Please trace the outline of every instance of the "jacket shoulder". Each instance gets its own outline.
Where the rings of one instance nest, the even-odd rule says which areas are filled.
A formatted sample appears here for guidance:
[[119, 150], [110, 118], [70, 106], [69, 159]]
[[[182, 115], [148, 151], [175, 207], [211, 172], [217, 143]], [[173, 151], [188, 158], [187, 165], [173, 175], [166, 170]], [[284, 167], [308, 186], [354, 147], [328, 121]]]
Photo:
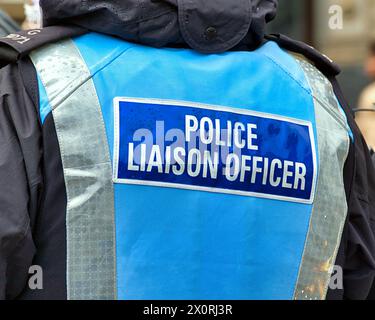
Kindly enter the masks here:
[[274, 41], [282, 48], [291, 52], [302, 55], [322, 73], [328, 78], [336, 77], [337, 75], [341, 73], [341, 69], [335, 62], [325, 55], [321, 53], [313, 47], [303, 42], [292, 39], [284, 35], [280, 34], [273, 34], [265, 36], [266, 40]]
[[88, 32], [86, 29], [74, 26], [52, 26], [47, 28], [28, 30], [26, 30], [10, 34], [4, 37], [0, 38], [0, 68], [12, 63], [16, 62], [20, 59], [28, 55], [32, 51], [49, 43], [52, 43], [67, 38], [78, 36]]

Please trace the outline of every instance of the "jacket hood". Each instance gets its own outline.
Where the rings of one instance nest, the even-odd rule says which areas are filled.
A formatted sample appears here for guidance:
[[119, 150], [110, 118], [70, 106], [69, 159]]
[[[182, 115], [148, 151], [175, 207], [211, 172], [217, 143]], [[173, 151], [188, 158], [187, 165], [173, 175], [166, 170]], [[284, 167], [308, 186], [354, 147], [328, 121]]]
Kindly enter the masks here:
[[43, 25], [47, 26], [70, 23], [97, 32], [119, 37], [125, 40], [158, 47], [170, 45], [187, 45], [194, 49], [204, 53], [223, 52], [234, 48], [239, 45], [245, 45], [251, 49], [258, 47], [263, 41], [266, 24], [275, 18], [278, 0], [110, 0], [106, 1], [98, 0], [40, 0], [43, 13]]

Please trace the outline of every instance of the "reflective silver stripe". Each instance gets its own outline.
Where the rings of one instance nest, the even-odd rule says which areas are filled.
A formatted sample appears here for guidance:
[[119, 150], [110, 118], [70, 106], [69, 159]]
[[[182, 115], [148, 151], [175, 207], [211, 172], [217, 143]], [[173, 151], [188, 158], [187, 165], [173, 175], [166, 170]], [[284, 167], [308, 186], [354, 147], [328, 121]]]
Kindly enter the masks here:
[[318, 177], [317, 190], [314, 202], [312, 215], [294, 298], [300, 300], [318, 300], [325, 299], [329, 285], [339, 247], [348, 209], [346, 199], [343, 177], [343, 168], [348, 155], [350, 143], [348, 125], [335, 97], [331, 84], [316, 68], [304, 60], [296, 58], [303, 69], [311, 88], [314, 99], [320, 164]]
[[67, 40], [43, 48], [31, 54], [32, 60], [45, 87], [51, 106], [61, 152], [68, 200], [67, 207], [67, 279], [68, 299], [116, 299], [116, 293], [114, 196], [111, 161], [104, 123], [98, 98], [90, 72], [72, 40]]

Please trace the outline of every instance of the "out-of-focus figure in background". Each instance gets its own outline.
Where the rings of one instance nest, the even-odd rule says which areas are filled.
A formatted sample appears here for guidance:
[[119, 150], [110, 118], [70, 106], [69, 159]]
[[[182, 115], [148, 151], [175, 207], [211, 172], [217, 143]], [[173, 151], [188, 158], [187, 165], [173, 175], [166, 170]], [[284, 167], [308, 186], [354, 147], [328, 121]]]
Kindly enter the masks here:
[[24, 4], [25, 12], [25, 20], [22, 26], [22, 29], [36, 29], [41, 27], [41, 12], [39, 4], [39, 0], [25, 0], [25, 6]]
[[[22, 25], [22, 29], [36, 29], [41, 27], [41, 12], [39, 4], [39, 0], [24, 0], [24, 7], [25, 19]], [[21, 30], [21, 26], [6, 12], [7, 8], [6, 7], [4, 11], [0, 9], [0, 37], [6, 36], [13, 33], [17, 32]], [[18, 6], [22, 7], [22, 3]]]
[[16, 32], [20, 30], [20, 26], [6, 13], [4, 11], [0, 10], [0, 37], [5, 36], [11, 33]]
[[369, 147], [375, 150], [375, 40], [370, 46], [369, 56], [365, 64], [365, 70], [366, 74], [373, 82], [365, 88], [362, 93], [360, 97], [358, 105], [359, 109], [356, 115], [356, 120], [360, 128], [363, 133], [367, 143], [368, 143]]

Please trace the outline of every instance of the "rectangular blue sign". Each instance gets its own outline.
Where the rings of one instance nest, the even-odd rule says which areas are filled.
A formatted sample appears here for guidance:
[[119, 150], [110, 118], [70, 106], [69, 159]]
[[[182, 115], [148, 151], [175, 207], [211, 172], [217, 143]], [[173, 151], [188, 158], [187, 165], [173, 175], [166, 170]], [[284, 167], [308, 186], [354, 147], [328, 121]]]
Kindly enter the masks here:
[[241, 109], [184, 102], [147, 99], [115, 98], [115, 107], [114, 183], [121, 183], [147, 185], [224, 193], [306, 203], [313, 202], [317, 174], [315, 145], [312, 124], [306, 121], [293, 119]]

